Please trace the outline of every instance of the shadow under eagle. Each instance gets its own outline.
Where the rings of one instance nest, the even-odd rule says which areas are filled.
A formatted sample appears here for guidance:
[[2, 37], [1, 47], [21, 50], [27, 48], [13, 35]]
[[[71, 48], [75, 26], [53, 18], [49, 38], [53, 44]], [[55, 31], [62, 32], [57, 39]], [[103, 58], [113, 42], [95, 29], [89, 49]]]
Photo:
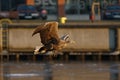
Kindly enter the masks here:
[[63, 49], [67, 44], [67, 43], [71, 42], [69, 40], [69, 35], [64, 35], [60, 38], [58, 34], [58, 22], [54, 22], [56, 21], [52, 22], [47, 22], [38, 26], [39, 27], [36, 27], [32, 35], [33, 36], [38, 33], [40, 34], [41, 42], [41, 43], [44, 45], [40, 47], [35, 49], [34, 54], [40, 54], [38, 53], [42, 54], [46, 53], [50, 51], [54, 52], [52, 53], [55, 54], [59, 51]]

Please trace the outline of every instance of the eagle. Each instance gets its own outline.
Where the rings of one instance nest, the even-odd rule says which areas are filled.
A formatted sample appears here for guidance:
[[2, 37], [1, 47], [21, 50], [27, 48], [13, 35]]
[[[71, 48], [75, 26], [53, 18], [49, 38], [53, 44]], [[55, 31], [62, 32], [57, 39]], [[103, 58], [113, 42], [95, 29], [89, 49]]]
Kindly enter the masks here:
[[58, 32], [58, 22], [54, 21], [50, 22], [42, 23], [41, 25], [37, 26], [33, 32], [32, 36], [33, 36], [38, 33], [40, 34], [41, 43], [44, 45], [40, 47], [35, 49], [34, 52], [34, 54], [40, 54], [38, 53], [43, 54], [44, 54], [50, 51], [51, 51], [55, 54], [59, 51], [60, 51], [64, 48], [65, 48], [68, 43], [70, 42], [69, 37], [69, 36], [70, 35], [66, 34], [61, 37], [59, 37]]

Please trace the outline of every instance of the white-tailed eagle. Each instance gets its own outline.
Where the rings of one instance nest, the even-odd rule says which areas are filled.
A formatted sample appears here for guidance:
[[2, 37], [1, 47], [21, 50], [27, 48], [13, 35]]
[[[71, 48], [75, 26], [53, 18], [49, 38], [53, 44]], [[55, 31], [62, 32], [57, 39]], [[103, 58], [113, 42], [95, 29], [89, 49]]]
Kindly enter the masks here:
[[69, 39], [69, 35], [64, 35], [60, 38], [58, 34], [58, 22], [52, 21], [54, 22], [47, 22], [38, 26], [39, 27], [36, 27], [32, 35], [32, 36], [38, 33], [40, 34], [41, 42], [43, 45], [43, 46], [39, 48], [34, 51], [34, 54], [43, 53], [41, 54], [48, 52], [49, 51], [53, 51], [55, 53], [63, 49], [66, 45], [66, 44], [70, 42]]

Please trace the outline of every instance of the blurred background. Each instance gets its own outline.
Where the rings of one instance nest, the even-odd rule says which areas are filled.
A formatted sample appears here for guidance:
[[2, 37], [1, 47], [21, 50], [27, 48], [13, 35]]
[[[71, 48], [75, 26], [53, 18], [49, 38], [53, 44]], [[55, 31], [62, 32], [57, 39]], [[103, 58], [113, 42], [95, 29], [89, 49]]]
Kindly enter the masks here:
[[[93, 3], [100, 3], [94, 6], [100, 6], [98, 7], [94, 7], [95, 15], [97, 20], [98, 20], [105, 14], [104, 10], [105, 11], [106, 6], [111, 5], [116, 5], [120, 4], [120, 0], [0, 0], [0, 15], [1, 13], [0, 17], [2, 18], [3, 17], [8, 17], [9, 14], [9, 18], [14, 19], [18, 18], [21, 19], [26, 17], [21, 17], [21, 15], [24, 16], [29, 16], [29, 17], [25, 19], [30, 19], [30, 16], [29, 15], [34, 12], [35, 13], [37, 14], [33, 14], [34, 16], [32, 18], [42, 19], [53, 20], [59, 19], [61, 17], [67, 17], [68, 20], [89, 20], [89, 16]], [[24, 8], [28, 7], [28, 9], [27, 10]], [[99, 9], [97, 8], [100, 8], [100, 12], [98, 11]], [[1, 14], [5, 13], [4, 14], [4, 15]], [[25, 7], [22, 6], [24, 5]], [[9, 13], [10, 12], [12, 13]]]
[[[120, 80], [120, 0], [0, 0], [0, 80], [56, 80]], [[48, 22], [49, 21], [59, 21], [59, 35], [69, 34], [71, 39], [72, 39], [76, 42], [73, 44], [71, 44], [60, 52], [59, 52], [57, 56], [45, 55], [37, 54], [39, 55], [34, 55], [34, 50], [36, 46], [41, 46], [39, 35], [32, 37], [32, 33], [36, 27], [42, 23]]]

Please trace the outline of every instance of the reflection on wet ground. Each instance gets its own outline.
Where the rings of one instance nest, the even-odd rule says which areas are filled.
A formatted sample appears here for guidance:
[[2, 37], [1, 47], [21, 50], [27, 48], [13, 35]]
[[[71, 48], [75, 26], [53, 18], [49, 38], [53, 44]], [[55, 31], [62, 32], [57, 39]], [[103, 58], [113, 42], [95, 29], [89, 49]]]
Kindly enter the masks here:
[[94, 62], [84, 62], [86, 63], [77, 62], [73, 61], [75, 62], [18, 62], [20, 63], [14, 62], [9, 62], [1, 63], [0, 68], [1, 69], [0, 74], [1, 78], [0, 80], [119, 80], [120, 70], [120, 64], [119, 62], [115, 63], [105, 62], [100, 63]]

